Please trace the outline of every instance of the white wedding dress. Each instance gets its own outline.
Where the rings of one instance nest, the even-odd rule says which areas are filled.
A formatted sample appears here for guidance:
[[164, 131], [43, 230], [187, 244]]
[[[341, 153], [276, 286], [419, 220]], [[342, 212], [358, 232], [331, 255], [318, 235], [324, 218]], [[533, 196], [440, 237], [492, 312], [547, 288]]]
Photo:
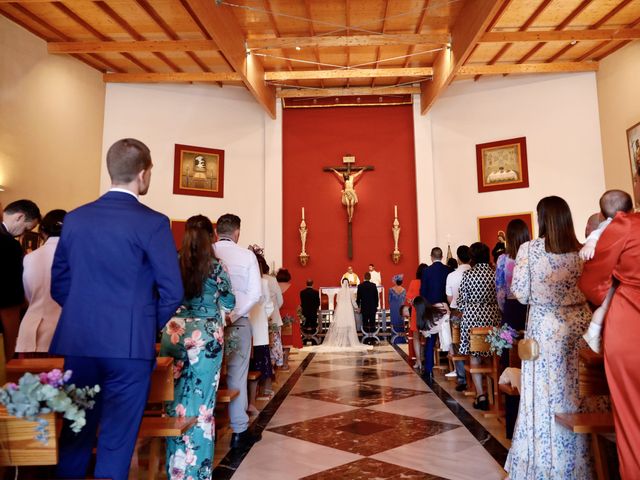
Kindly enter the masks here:
[[316, 352], [352, 352], [367, 351], [374, 347], [360, 343], [357, 335], [354, 311], [351, 294], [348, 284], [344, 283], [336, 298], [337, 304], [334, 311], [333, 320], [329, 328], [322, 344], [317, 346], [305, 347], [304, 350]]

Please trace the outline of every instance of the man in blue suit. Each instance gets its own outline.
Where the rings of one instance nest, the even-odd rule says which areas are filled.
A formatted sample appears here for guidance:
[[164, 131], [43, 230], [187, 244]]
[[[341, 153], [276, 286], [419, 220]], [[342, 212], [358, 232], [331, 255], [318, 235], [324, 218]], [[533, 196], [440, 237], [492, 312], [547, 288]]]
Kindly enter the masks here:
[[138, 196], [146, 194], [150, 183], [152, 163], [149, 148], [136, 139], [123, 139], [112, 145], [107, 154], [107, 165], [112, 184], [111, 189], [102, 197], [67, 214], [52, 268], [51, 295], [63, 308], [49, 352], [65, 357], [65, 368], [73, 371], [72, 382], [79, 386], [91, 386], [98, 384], [101, 388], [95, 407], [87, 412], [87, 423], [79, 434], [73, 434], [66, 424], [61, 435], [57, 473], [60, 478], [85, 478], [98, 427], [97, 456], [94, 477], [126, 480], [149, 389], [151, 374], [155, 364], [155, 343], [157, 333], [175, 312], [184, 294], [175, 246], [167, 217], [139, 203]]
[[[446, 286], [446, 281], [447, 277], [452, 270], [442, 262], [443, 254], [442, 249], [438, 247], [434, 247], [431, 251], [431, 258], [432, 264], [423, 271], [420, 290], [420, 294], [429, 304], [443, 303], [447, 303]], [[425, 374], [430, 381], [432, 374], [434, 362], [434, 348], [436, 335], [432, 335], [427, 338], [425, 349]]]

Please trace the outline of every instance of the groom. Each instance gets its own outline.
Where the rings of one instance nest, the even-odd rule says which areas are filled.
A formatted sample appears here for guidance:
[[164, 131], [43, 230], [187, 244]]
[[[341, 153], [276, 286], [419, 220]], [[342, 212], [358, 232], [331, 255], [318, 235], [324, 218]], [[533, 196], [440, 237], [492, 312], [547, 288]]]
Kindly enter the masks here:
[[379, 301], [378, 290], [375, 284], [371, 282], [371, 275], [369, 271], [364, 274], [364, 282], [359, 285], [357, 289], [356, 302], [361, 311], [364, 330], [368, 333], [375, 331], [375, 319]]

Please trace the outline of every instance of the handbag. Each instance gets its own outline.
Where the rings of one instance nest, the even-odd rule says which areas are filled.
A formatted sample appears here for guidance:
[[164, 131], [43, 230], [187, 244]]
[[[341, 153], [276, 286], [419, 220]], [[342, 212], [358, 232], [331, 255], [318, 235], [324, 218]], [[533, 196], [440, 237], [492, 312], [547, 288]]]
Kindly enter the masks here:
[[[539, 357], [540, 353], [539, 343], [533, 338], [526, 338], [526, 337], [518, 342], [518, 354], [521, 360], [526, 361], [534, 361]], [[529, 298], [528, 300], [525, 324], [525, 336], [526, 334], [530, 313], [531, 293], [531, 275], [530, 242], [528, 245], [528, 264], [529, 286]]]

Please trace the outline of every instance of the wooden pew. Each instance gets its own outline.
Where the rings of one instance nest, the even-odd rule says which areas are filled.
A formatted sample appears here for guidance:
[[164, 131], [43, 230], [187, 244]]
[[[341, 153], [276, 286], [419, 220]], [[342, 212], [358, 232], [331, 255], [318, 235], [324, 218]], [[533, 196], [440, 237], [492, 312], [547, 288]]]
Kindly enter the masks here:
[[[499, 357], [494, 354], [490, 356], [491, 362], [490, 366], [473, 367], [469, 365], [465, 367], [469, 374], [473, 374], [478, 373], [483, 375], [487, 381], [487, 395], [492, 406], [491, 409], [483, 414], [485, 417], [494, 416], [499, 416], [503, 414], [502, 397], [499, 389], [500, 361]], [[489, 345], [485, 340], [487, 334], [491, 331], [492, 327], [477, 327], [470, 330], [470, 352], [487, 352], [490, 350]]]
[[[602, 434], [614, 432], [613, 414], [609, 413], [556, 413], [555, 418], [556, 423], [578, 434], [586, 434], [590, 435], [598, 480], [609, 479], [609, 473], [607, 467], [606, 453], [604, 448]], [[579, 353], [579, 395], [582, 397], [610, 395], [605, 373], [603, 356], [594, 352], [590, 349], [582, 349]]]

